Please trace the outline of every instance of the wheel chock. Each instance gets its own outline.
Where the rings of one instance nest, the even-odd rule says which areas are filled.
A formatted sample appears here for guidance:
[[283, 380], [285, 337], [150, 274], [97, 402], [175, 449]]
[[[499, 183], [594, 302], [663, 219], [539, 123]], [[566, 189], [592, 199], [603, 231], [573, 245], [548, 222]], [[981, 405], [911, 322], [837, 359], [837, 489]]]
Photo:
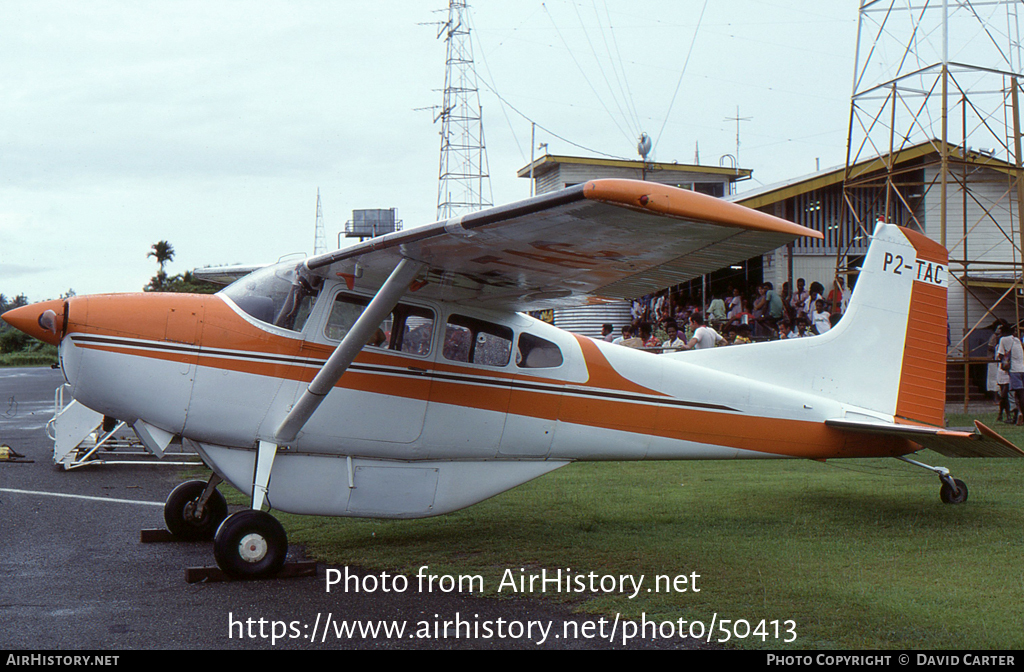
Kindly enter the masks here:
[[[222, 571], [219, 567], [191, 567], [185, 569], [185, 579], [187, 583], [240, 581], [251, 580], [234, 578]], [[286, 562], [276, 574], [268, 579], [281, 579], [317, 576], [317, 563], [313, 561], [301, 561], [299, 562]]]

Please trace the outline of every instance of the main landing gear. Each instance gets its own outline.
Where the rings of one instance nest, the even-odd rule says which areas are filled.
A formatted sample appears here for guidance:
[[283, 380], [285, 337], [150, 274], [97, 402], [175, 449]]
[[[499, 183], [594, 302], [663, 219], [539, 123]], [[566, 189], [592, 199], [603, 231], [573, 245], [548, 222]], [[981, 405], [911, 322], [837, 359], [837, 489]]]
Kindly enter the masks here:
[[288, 545], [284, 528], [275, 518], [266, 512], [251, 509], [237, 512], [226, 518], [217, 531], [214, 541], [214, 553], [218, 566], [226, 573], [236, 578], [265, 578], [277, 574], [285, 562]]
[[226, 499], [215, 489], [223, 480], [215, 472], [207, 483], [198, 480], [182, 483], [171, 492], [164, 505], [164, 517], [167, 528], [174, 537], [185, 540], [213, 540], [215, 558], [220, 569], [229, 576], [242, 579], [254, 579], [272, 577], [280, 571], [286, 559], [288, 546], [286, 533], [282, 525], [270, 514], [260, 510], [266, 494], [270, 468], [276, 447], [271, 444], [261, 444], [260, 454], [261, 459], [254, 486], [253, 508], [228, 515]]
[[950, 504], [959, 504], [967, 501], [968, 495], [968, 489], [966, 485], [962, 480], [953, 478], [947, 468], [932, 466], [913, 460], [904, 456], [899, 456], [898, 459], [913, 465], [927, 469], [937, 474], [941, 482], [940, 493], [940, 498], [943, 503]]

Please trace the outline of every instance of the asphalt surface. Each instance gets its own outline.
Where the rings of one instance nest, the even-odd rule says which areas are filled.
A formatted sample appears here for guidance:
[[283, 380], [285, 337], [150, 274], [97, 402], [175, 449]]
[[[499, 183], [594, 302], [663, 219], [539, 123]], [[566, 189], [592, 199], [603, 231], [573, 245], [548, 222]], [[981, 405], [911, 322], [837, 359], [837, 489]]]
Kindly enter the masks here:
[[[520, 649], [684, 648], [685, 640], [633, 640], [623, 647], [624, 622], [615, 624], [616, 643], [596, 636], [613, 633], [612, 619], [602, 623], [532, 599], [499, 600], [453, 595], [421, 594], [413, 587], [403, 593], [366, 593], [326, 592], [326, 567], [321, 564], [316, 577], [240, 582], [186, 584], [185, 567], [213, 566], [212, 542], [140, 543], [140, 529], [163, 528], [162, 503], [172, 488], [182, 480], [181, 466], [104, 465], [65, 471], [52, 464], [53, 447], [44, 429], [53, 412], [54, 389], [63, 382], [60, 372], [46, 368], [0, 369], [0, 441], [34, 462], [0, 464], [0, 649], [66, 650], [189, 649], [422, 649], [497, 648]], [[370, 632], [338, 633], [338, 622], [405, 624], [401, 636]], [[594, 637], [563, 637], [565, 622], [591, 628]], [[458, 631], [450, 625], [447, 639], [437, 636], [457, 618], [464, 623]], [[290, 548], [289, 560], [302, 559], [302, 548]], [[543, 644], [541, 628], [550, 628]]]

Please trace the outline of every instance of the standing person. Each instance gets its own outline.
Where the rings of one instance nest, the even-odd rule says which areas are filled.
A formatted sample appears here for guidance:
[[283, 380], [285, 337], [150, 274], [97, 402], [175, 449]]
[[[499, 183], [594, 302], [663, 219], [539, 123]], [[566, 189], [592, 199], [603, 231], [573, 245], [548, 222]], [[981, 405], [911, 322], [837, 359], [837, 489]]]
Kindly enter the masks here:
[[727, 304], [728, 311], [727, 312], [726, 319], [731, 321], [743, 311], [743, 300], [741, 291], [737, 288], [734, 288]]
[[831, 329], [830, 313], [825, 310], [825, 301], [821, 299], [816, 300], [814, 309], [808, 317], [811, 324], [817, 334], [823, 334]]
[[[989, 366], [992, 370], [991, 385], [997, 392], [999, 404], [997, 422], [1011, 423], [1011, 413], [1009, 405], [1009, 369], [1011, 365], [1010, 356], [1010, 350], [1013, 338], [1007, 325], [997, 324], [993, 336], [995, 343], [991, 349], [994, 363]], [[1004, 336], [1006, 340], [1004, 345]]]
[[809, 297], [809, 293], [805, 288], [805, 278], [798, 278], [796, 289], [790, 298], [790, 319], [793, 320], [802, 312], [806, 302]]
[[699, 313], [690, 316], [690, 324], [693, 328], [693, 337], [681, 348], [686, 350], [711, 348], [726, 340], [712, 328], [705, 325], [703, 318]]
[[823, 299], [824, 287], [818, 282], [816, 281], [811, 283], [808, 293], [809, 295], [803, 307], [803, 314], [810, 319], [810, 315], [814, 310], [816, 302], [820, 299]]
[[613, 331], [613, 324], [607, 323], [602, 325], [602, 340], [610, 343], [614, 341], [615, 337]]
[[1011, 329], [1011, 333], [1001, 338], [996, 353], [997, 357], [1003, 360], [1005, 355], [1009, 367], [1007, 371], [1009, 380], [1008, 385], [1008, 396], [1013, 399], [1012, 406], [1012, 418], [1009, 423], [1024, 425], [1024, 351], [1019, 336], [1019, 327], [1015, 324]]
[[714, 325], [719, 325], [725, 321], [727, 312], [725, 302], [719, 295], [714, 295], [710, 304], [709, 304], [707, 313], [709, 322]]
[[[986, 351], [986, 356], [990, 362], [986, 368], [986, 391], [991, 392], [996, 392], [998, 399], [999, 395], [998, 384], [997, 380], [1000, 363], [995, 354], [998, 344], [1005, 332], [1001, 321], [995, 321], [992, 326], [992, 334], [987, 342]], [[996, 421], [1002, 420], [1002, 403], [1000, 403], [1000, 411]]]
[[[766, 336], [770, 337], [777, 336], [776, 332], [778, 321], [784, 317], [785, 313], [782, 300], [775, 291], [771, 282], [764, 282], [759, 289], [761, 295], [758, 300], [762, 304], [764, 312], [759, 321]], [[755, 309], [757, 306], [757, 302], [755, 302]]]
[[766, 284], [762, 283], [756, 287], [758, 294], [754, 301], [752, 317], [754, 322], [755, 331], [755, 335], [759, 337], [766, 338], [770, 337], [778, 323], [772, 323], [768, 314], [768, 301]]
[[831, 315], [840, 315], [845, 312], [848, 301], [848, 294], [844, 286], [843, 278], [837, 277], [834, 282], [834, 286], [828, 296], [828, 303]]

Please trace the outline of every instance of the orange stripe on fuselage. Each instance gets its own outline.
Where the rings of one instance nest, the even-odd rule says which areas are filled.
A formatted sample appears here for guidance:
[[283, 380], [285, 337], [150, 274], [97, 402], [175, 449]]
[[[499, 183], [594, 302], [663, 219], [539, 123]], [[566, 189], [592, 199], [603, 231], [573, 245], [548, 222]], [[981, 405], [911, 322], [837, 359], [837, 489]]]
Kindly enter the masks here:
[[[363, 350], [337, 385], [342, 388], [563, 422], [772, 454], [815, 459], [906, 454], [915, 448], [906, 440], [841, 432], [820, 423], [666, 406], [673, 397], [635, 383], [616, 371], [593, 341], [577, 336], [586, 361], [588, 380], [584, 383], [571, 383], [530, 375], [433, 362], [386, 351]], [[309, 383], [334, 348], [272, 334], [248, 323], [217, 297], [175, 295], [178, 311], [196, 310], [199, 325], [194, 342], [202, 347], [198, 354], [135, 348], [83, 342], [78, 347], [162, 360], [192, 363], [200, 366]], [[150, 303], [151, 295], [81, 298], [89, 300], [87, 316], [76, 322], [76, 314], [85, 315], [84, 304], [70, 310], [69, 333], [160, 341], [167, 335], [166, 300]], [[302, 358], [295, 364], [234, 359], [214, 350], [234, 350], [245, 354]], [[649, 399], [625, 400], [588, 396], [589, 392], [617, 392], [645, 396]], [[548, 389], [522, 389], [517, 383], [543, 384]], [[463, 376], [464, 380], [447, 380], [437, 375]]]

